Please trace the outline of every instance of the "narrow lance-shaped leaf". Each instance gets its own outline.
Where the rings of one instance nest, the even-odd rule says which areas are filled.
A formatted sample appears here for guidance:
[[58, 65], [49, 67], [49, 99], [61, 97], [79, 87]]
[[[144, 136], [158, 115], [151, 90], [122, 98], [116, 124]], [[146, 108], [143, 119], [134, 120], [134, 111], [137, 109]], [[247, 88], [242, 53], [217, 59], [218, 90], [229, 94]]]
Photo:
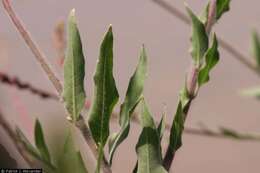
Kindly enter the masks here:
[[20, 128], [17, 127], [16, 129], [16, 133], [19, 141], [23, 144], [27, 151], [35, 158], [40, 160], [41, 158], [40, 154], [37, 150], [30, 142], [26, 137]]
[[101, 45], [99, 57], [94, 78], [95, 87], [93, 103], [91, 108], [89, 120], [89, 126], [93, 137], [95, 141], [99, 148], [99, 152], [98, 161], [96, 169], [96, 172], [100, 172], [100, 164], [103, 157], [103, 149], [106, 143], [110, 133], [109, 126], [110, 118], [114, 107], [118, 100], [119, 96], [113, 75], [113, 39], [112, 26], [110, 26], [108, 31], [105, 36]]
[[204, 55], [208, 48], [208, 37], [205, 28], [204, 24], [200, 21], [194, 13], [187, 7], [187, 11], [192, 21], [192, 41], [191, 54], [196, 65], [199, 66], [201, 62]]
[[19, 142], [21, 142], [26, 151], [30, 154], [33, 158], [34, 159], [41, 162], [43, 167], [43, 170], [47, 173], [53, 173], [54, 170], [55, 172], [55, 166], [52, 165], [52, 163], [43, 158], [39, 151], [34, 147], [26, 137], [22, 131], [17, 127], [16, 130], [16, 132]]
[[75, 144], [74, 146], [73, 138], [71, 132], [69, 132], [64, 144], [63, 151], [58, 161], [58, 168], [57, 173], [73, 173], [71, 172], [80, 173], [86, 173], [89, 171], [87, 171], [85, 166], [81, 155], [79, 151], [76, 151]]
[[165, 131], [166, 126], [165, 117], [165, 112], [164, 112], [160, 121], [158, 125], [157, 129], [160, 139], [161, 140]]
[[117, 102], [119, 97], [115, 82], [113, 75], [113, 38], [112, 27], [110, 26], [108, 31], [105, 36], [100, 49], [100, 54], [95, 73], [94, 78], [95, 87], [94, 92], [94, 98], [89, 117], [89, 124], [93, 137], [95, 141], [98, 145], [103, 146], [106, 142], [109, 135], [109, 123], [112, 111], [114, 107]]
[[[216, 21], [217, 21], [221, 18], [223, 14], [230, 10], [230, 4], [231, 0], [216, 0]], [[207, 23], [208, 14], [209, 10], [209, 3], [208, 3], [200, 18], [203, 23]]]
[[79, 31], [77, 27], [75, 15], [75, 10], [73, 9], [70, 14], [69, 16], [68, 23], [68, 42], [66, 56], [64, 64], [64, 84], [63, 97], [67, 110], [70, 115], [72, 120], [76, 122], [79, 117], [80, 113], [84, 105], [85, 101], [84, 81], [85, 71], [85, 62], [82, 47]]
[[170, 142], [168, 150], [170, 149], [172, 153], [173, 152], [176, 151], [181, 147], [182, 143], [182, 135], [184, 128], [184, 116], [182, 102], [180, 101], [178, 105], [174, 120], [173, 121], [170, 133]]
[[231, 0], [217, 0], [217, 16], [216, 16], [218, 21], [219, 18], [220, 20], [220, 18], [225, 12], [229, 11], [230, 8], [230, 4]]
[[218, 43], [216, 35], [214, 35], [212, 47], [207, 51], [205, 61], [205, 66], [201, 69], [199, 73], [198, 80], [199, 86], [201, 86], [209, 81], [210, 78], [209, 75], [210, 72], [218, 62], [219, 60]]
[[37, 148], [40, 153], [42, 158], [48, 162], [52, 163], [51, 162], [51, 159], [48, 148], [45, 142], [44, 137], [43, 131], [40, 123], [38, 119], [37, 118], [35, 125], [34, 133], [35, 143]]
[[133, 75], [130, 80], [127, 91], [125, 99], [122, 105], [121, 104], [120, 117], [120, 122], [121, 130], [115, 135], [113, 135], [113, 138], [110, 138], [109, 155], [109, 161], [111, 165], [114, 153], [117, 148], [127, 137], [129, 132], [130, 126], [130, 118], [136, 106], [139, 102], [143, 92], [144, 84], [145, 79], [147, 75], [147, 58], [144, 46], [141, 51], [139, 62], [137, 67]]
[[139, 138], [138, 143], [136, 146], [136, 150], [138, 159], [138, 162], [137, 173], [166, 173], [167, 171], [163, 168], [162, 163], [162, 159], [160, 145], [160, 138], [156, 127], [153, 119], [144, 101], [142, 100], [140, 104], [141, 104], [142, 109], [141, 116], [141, 124], [143, 128], [143, 129]]
[[253, 55], [257, 64], [257, 68], [258, 66], [260, 69], [260, 41], [258, 33], [255, 31], [252, 33], [253, 52]]

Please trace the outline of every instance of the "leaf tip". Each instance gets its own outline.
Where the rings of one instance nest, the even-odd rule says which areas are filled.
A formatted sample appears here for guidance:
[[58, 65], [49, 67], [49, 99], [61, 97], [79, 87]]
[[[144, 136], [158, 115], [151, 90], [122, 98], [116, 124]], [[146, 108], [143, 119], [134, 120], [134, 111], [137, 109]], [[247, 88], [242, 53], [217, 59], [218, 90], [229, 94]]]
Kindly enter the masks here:
[[70, 13], [71, 18], [72, 17], [76, 17], [75, 16], [76, 11], [75, 8], [73, 8]]

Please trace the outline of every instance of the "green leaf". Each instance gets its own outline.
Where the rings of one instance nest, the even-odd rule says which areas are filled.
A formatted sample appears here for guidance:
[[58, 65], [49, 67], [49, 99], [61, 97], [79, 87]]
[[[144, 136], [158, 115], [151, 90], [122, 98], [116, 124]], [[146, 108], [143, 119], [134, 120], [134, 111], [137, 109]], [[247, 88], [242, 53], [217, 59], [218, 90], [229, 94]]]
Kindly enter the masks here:
[[73, 172], [78, 173], [85, 173], [89, 172], [87, 171], [85, 166], [81, 155], [79, 151], [76, 150], [71, 133], [70, 131], [67, 137], [64, 144], [63, 151], [59, 159], [58, 164], [58, 173], [71, 173]]
[[257, 64], [258, 67], [260, 67], [260, 41], [258, 33], [255, 31], [252, 33], [252, 38], [253, 42], [252, 40], [253, 46], [253, 55]]
[[229, 11], [230, 7], [230, 4], [231, 0], [217, 0], [217, 17], [216, 15], [217, 20], [221, 18], [220, 17], [226, 12]]
[[192, 21], [192, 31], [193, 29], [192, 36], [192, 41], [191, 54], [194, 60], [195, 64], [199, 66], [208, 48], [208, 38], [207, 33], [206, 33], [204, 24], [200, 21], [194, 13], [187, 7], [187, 11]]
[[163, 113], [162, 117], [158, 126], [157, 129], [160, 139], [161, 140], [165, 131], [166, 126], [165, 117], [165, 113]]
[[209, 8], [209, 3], [207, 3], [207, 4], [199, 18], [200, 20], [204, 25], [205, 26], [207, 22], [208, 18]]
[[147, 75], [147, 57], [144, 46], [143, 46], [141, 51], [138, 65], [133, 75], [130, 80], [125, 98], [124, 102], [121, 106], [120, 115], [120, 121], [119, 121], [121, 128], [117, 135], [112, 137], [114, 138], [110, 140], [111, 144], [109, 148], [109, 161], [111, 165], [114, 153], [117, 148], [127, 137], [129, 132], [130, 126], [130, 119], [133, 112], [136, 106], [139, 102], [142, 96], [144, 86], [144, 82]]
[[108, 31], [105, 36], [100, 49], [100, 54], [96, 69], [96, 72], [94, 76], [95, 89], [94, 92], [94, 98], [90, 113], [89, 122], [90, 129], [92, 133], [94, 139], [97, 144], [103, 146], [106, 142], [109, 135], [109, 121], [114, 107], [117, 102], [119, 97], [115, 82], [113, 75], [113, 38], [112, 27], [110, 26]]
[[52, 163], [44, 159], [40, 153], [30, 142], [26, 137], [22, 131], [17, 127], [16, 128], [16, 133], [18, 140], [23, 146], [25, 149], [33, 158], [34, 159], [41, 162], [43, 167], [44, 171], [48, 173], [53, 173], [53, 170], [54, 172], [56, 168], [52, 164]]
[[113, 38], [112, 27], [110, 26], [108, 31], [105, 36], [100, 49], [100, 54], [95, 73], [94, 78], [95, 87], [94, 94], [94, 98], [90, 113], [89, 122], [89, 126], [93, 137], [95, 141], [99, 148], [99, 157], [96, 171], [99, 172], [100, 170], [100, 163], [103, 156], [103, 148], [106, 143], [110, 133], [109, 126], [110, 119], [113, 109], [119, 98], [119, 94], [118, 93], [113, 75]]
[[141, 116], [141, 124], [143, 128], [143, 129], [139, 138], [138, 143], [136, 146], [136, 150], [138, 158], [138, 162], [137, 173], [166, 173], [167, 171], [163, 168], [162, 163], [162, 158], [160, 146], [160, 138], [157, 131], [154, 121], [143, 99], [140, 104], [141, 104], [142, 109]]
[[205, 65], [200, 71], [198, 76], [198, 80], [199, 86], [201, 86], [209, 81], [210, 78], [209, 75], [210, 72], [218, 62], [219, 60], [218, 43], [216, 36], [215, 34], [214, 36], [213, 43], [211, 48], [207, 51], [205, 61]]
[[49, 153], [48, 148], [45, 142], [44, 137], [43, 131], [40, 123], [38, 119], [37, 118], [35, 125], [34, 133], [35, 143], [37, 148], [40, 153], [42, 158], [48, 162], [52, 163], [51, 162], [51, 158]]
[[22, 130], [17, 127], [16, 130], [16, 132], [18, 139], [23, 145], [30, 154], [35, 158], [40, 160], [41, 158], [40, 154], [37, 150], [30, 142], [27, 138], [22, 131]]
[[169, 148], [172, 152], [176, 151], [181, 147], [182, 143], [182, 135], [184, 128], [184, 118], [183, 107], [181, 101], [180, 101], [178, 105], [174, 120], [173, 121], [170, 133], [170, 141]]
[[77, 27], [75, 15], [75, 10], [73, 9], [70, 14], [68, 21], [68, 40], [66, 56], [64, 64], [64, 84], [63, 97], [67, 110], [71, 117], [71, 118], [74, 122], [78, 119], [85, 102], [84, 80], [85, 72], [85, 63], [81, 42], [79, 31]]

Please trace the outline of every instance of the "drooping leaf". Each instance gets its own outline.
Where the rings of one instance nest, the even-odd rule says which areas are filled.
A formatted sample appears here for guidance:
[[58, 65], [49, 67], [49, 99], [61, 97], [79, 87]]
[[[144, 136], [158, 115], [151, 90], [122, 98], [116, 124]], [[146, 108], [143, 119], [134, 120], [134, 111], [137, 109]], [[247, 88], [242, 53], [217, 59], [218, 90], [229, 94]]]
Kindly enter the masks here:
[[205, 28], [204, 24], [200, 21], [194, 13], [187, 7], [187, 11], [192, 21], [192, 41], [191, 54], [193, 58], [196, 65], [200, 65], [201, 62], [208, 48], [208, 37]]
[[144, 84], [145, 79], [147, 75], [147, 57], [144, 46], [141, 51], [139, 62], [137, 67], [133, 75], [130, 80], [125, 98], [124, 102], [121, 106], [120, 115], [120, 121], [119, 121], [121, 128], [119, 132], [115, 135], [113, 137], [110, 141], [111, 144], [109, 148], [109, 161], [111, 165], [114, 153], [117, 147], [125, 140], [128, 135], [130, 127], [130, 121], [131, 115], [134, 110], [136, 106], [139, 102], [143, 92]]
[[45, 142], [44, 137], [43, 131], [40, 123], [38, 119], [37, 118], [35, 125], [34, 133], [35, 143], [38, 150], [42, 158], [48, 162], [52, 163], [51, 162], [51, 159], [48, 148]]
[[221, 18], [220, 17], [226, 12], [229, 11], [230, 7], [230, 4], [231, 0], [217, 0], [217, 14], [216, 16], [217, 20]]
[[85, 71], [85, 62], [82, 47], [79, 31], [77, 27], [75, 15], [75, 10], [73, 9], [70, 14], [68, 21], [68, 40], [66, 56], [64, 64], [64, 82], [63, 97], [65, 104], [66, 108], [70, 115], [72, 120], [75, 121], [79, 118], [79, 115], [84, 105], [85, 101], [84, 81]]
[[255, 31], [252, 33], [253, 52], [253, 55], [255, 59], [257, 66], [260, 67], [260, 41], [258, 33]]
[[207, 51], [205, 61], [205, 66], [201, 69], [199, 73], [198, 80], [199, 86], [201, 86], [209, 81], [210, 78], [209, 75], [210, 72], [218, 62], [219, 60], [218, 44], [217, 39], [215, 34], [214, 36], [213, 43], [211, 48]]
[[141, 124], [143, 128], [137, 144], [136, 146], [136, 150], [138, 159], [138, 162], [137, 173], [166, 173], [167, 171], [163, 168], [162, 163], [162, 158], [160, 146], [160, 138], [158, 134], [158, 132], [153, 119], [143, 99], [140, 104], [141, 104], [142, 109], [141, 116]]
[[182, 102], [180, 101], [178, 105], [177, 109], [172, 125], [170, 133], [170, 141], [169, 148], [172, 152], [176, 151], [181, 147], [182, 143], [182, 135], [184, 128], [184, 116]]
[[77, 151], [74, 144], [73, 139], [71, 132], [69, 132], [64, 144], [63, 151], [59, 159], [58, 164], [58, 169], [57, 173], [73, 173], [71, 172], [80, 173], [86, 173], [88, 172], [85, 166], [81, 155], [79, 151]]

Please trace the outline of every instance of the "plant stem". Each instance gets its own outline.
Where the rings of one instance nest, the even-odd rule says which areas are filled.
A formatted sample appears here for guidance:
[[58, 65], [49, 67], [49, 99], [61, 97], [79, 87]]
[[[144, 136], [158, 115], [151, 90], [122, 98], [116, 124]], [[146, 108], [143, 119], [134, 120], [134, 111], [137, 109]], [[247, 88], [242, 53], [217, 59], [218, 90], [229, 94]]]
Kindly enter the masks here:
[[0, 125], [2, 128], [10, 138], [15, 146], [17, 150], [26, 162], [31, 168], [36, 168], [38, 164], [37, 165], [35, 161], [31, 160], [33, 159], [30, 157], [30, 155], [24, 147], [22, 143], [18, 140], [16, 133], [14, 131], [11, 126], [4, 117], [1, 111], [0, 114]]
[[[200, 65], [195, 64], [192, 60], [191, 68], [189, 69], [191, 69], [188, 73], [185, 87], [188, 93], [189, 100], [187, 104], [182, 109], [184, 117], [184, 122], [185, 122], [188, 115], [189, 110], [192, 102], [195, 97], [196, 97], [198, 90], [197, 82], [198, 78], [199, 70], [201, 65], [199, 64]], [[207, 21], [205, 25], [205, 29], [209, 37], [211, 30], [211, 29], [215, 22], [216, 14], [216, 0], [211, 0], [209, 6], [208, 16], [207, 17]], [[177, 149], [172, 149], [172, 148], [169, 143], [165, 156], [163, 160], [163, 165], [166, 170], [169, 171], [172, 165], [173, 160], [174, 160]]]
[[[36, 59], [40, 64], [44, 71], [47, 75], [49, 79], [52, 83], [59, 94], [61, 97], [62, 91], [62, 86], [60, 82], [52, 70], [46, 62], [46, 56], [40, 50], [37, 45], [33, 40], [31, 36], [13, 10], [9, 0], [2, 0], [4, 6], [6, 11], [17, 29], [33, 53]], [[98, 157], [97, 153], [97, 149], [94, 142], [93, 138], [91, 137], [91, 133], [82, 116], [81, 117], [76, 124], [76, 126], [81, 132], [86, 142], [89, 146], [91, 150], [95, 157]], [[106, 159], [103, 159], [102, 166], [104, 173], [110, 173], [112, 172], [108, 164], [107, 163]]]
[[[220, 46], [225, 50], [230, 53], [233, 57], [245, 66], [252, 71], [257, 75], [260, 76], [260, 72], [259, 68], [248, 60], [250, 58], [248, 58], [241, 53], [240, 51], [235, 48], [230, 44], [224, 40], [220, 38], [218, 38]], [[188, 25], [192, 24], [191, 23], [190, 19], [182, 12], [172, 5], [171, 5], [163, 0], [150, 0], [153, 2], [158, 5], [162, 8], [167, 11], [171, 14], [179, 19], [184, 23]]]
[[47, 59], [46, 57], [32, 38], [30, 34], [19, 19], [15, 13], [11, 5], [9, 0], [2, 0], [4, 7], [6, 11], [22, 37], [34, 55], [36, 59], [40, 64], [42, 68], [45, 72], [59, 94], [61, 94], [62, 90], [62, 86], [60, 82], [51, 69], [46, 60]]

